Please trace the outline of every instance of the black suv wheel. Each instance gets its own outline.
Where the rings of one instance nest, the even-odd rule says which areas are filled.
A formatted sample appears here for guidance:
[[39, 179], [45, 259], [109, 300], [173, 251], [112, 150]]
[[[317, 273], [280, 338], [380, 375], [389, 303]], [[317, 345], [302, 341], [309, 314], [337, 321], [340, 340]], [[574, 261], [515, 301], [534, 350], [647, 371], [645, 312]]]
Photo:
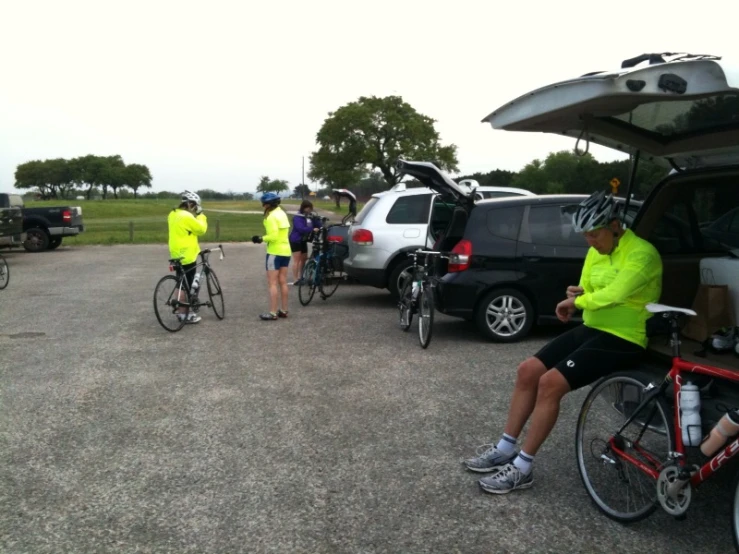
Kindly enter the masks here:
[[493, 290], [484, 297], [478, 308], [476, 316], [476, 323], [483, 334], [490, 339], [500, 342], [515, 342], [527, 335], [533, 324], [534, 317], [533, 308], [527, 297], [521, 291], [506, 288]]

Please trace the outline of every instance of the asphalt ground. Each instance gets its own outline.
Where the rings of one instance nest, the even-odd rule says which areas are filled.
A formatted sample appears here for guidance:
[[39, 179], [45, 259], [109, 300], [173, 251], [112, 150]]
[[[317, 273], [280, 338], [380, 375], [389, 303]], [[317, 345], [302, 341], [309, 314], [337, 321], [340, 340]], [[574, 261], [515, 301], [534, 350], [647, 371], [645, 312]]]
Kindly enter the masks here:
[[540, 348], [557, 330], [538, 331], [521, 343], [502, 345], [486, 342], [470, 323], [438, 315], [430, 348], [421, 350], [415, 334], [398, 329], [396, 311], [386, 291], [355, 285], [342, 286], [332, 298], [302, 307], [291, 289], [289, 319], [263, 323], [256, 316], [267, 307], [263, 245], [225, 244], [226, 260], [211, 258], [224, 290], [227, 317], [221, 322], [206, 308], [202, 322], [169, 334], [156, 322], [151, 301], [155, 284], [168, 271], [166, 246], [65, 247], [40, 254], [6, 253], [11, 269], [10, 287], [0, 292], [0, 549], [3, 553], [118, 552], [228, 553], [241, 552], [504, 552], [508, 553], [723, 552], [732, 550], [729, 510], [731, 476], [724, 475], [695, 492], [687, 520], [679, 522], [659, 510], [645, 521], [627, 527], [609, 520], [594, 507], [581, 483], [574, 455], [575, 423], [586, 389], [564, 398], [559, 422], [536, 457], [533, 488], [500, 496], [483, 493], [460, 461], [501, 434], [517, 363]]

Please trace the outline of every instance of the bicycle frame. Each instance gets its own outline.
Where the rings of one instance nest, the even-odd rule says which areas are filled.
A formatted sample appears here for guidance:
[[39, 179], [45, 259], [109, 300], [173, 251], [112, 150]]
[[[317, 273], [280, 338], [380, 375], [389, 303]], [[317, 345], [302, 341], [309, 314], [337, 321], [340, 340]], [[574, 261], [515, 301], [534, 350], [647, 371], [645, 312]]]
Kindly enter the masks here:
[[[203, 274], [207, 274], [211, 268], [208, 259], [210, 253], [214, 250], [220, 250], [220, 260], [224, 259], [223, 247], [220, 245], [213, 249], [207, 249], [200, 251], [198, 255], [201, 260], [193, 269], [194, 273], [194, 279], [200, 280]], [[180, 261], [178, 260], [170, 263], [170, 271], [174, 271], [176, 275], [178, 283], [178, 288], [182, 287], [187, 282], [184, 270]], [[198, 300], [200, 290], [199, 288], [195, 291], [189, 289], [188, 294], [197, 301], [193, 303], [181, 302], [180, 304], [184, 307], [198, 308], [202, 306], [208, 306], [208, 303], [200, 303]]]
[[[676, 320], [670, 320], [673, 350], [672, 365], [670, 371], [659, 386], [650, 385], [646, 396], [614, 436], [609, 439], [609, 446], [614, 453], [654, 479], [658, 479], [665, 462], [657, 460], [646, 451], [639, 450], [640, 454], [653, 463], [655, 467], [646, 464], [623, 451], [617, 443], [621, 439], [620, 434], [654, 397], [664, 394], [670, 382], [674, 383], [674, 409], [675, 451], [670, 453], [670, 457], [676, 460], [681, 470], [687, 471], [685, 459], [685, 446], [682, 439], [682, 423], [680, 415], [680, 399], [683, 382], [683, 374], [688, 373], [713, 377], [735, 382], [739, 382], [739, 373], [714, 366], [685, 361], [680, 355], [679, 344], [679, 332]], [[692, 486], [697, 487], [708, 479], [739, 452], [739, 436], [715, 454], [692, 474], [683, 474], [684, 479], [689, 479]], [[639, 441], [654, 414], [652, 413], [647, 419], [637, 441]]]

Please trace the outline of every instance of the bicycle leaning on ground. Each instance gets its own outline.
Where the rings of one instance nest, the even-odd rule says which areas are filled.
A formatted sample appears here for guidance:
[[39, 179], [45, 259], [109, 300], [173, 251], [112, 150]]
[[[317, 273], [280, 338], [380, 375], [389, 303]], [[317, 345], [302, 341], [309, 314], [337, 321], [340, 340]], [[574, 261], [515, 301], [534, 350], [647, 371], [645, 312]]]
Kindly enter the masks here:
[[[710, 365], [690, 362], [681, 357], [678, 319], [682, 315], [696, 315], [695, 311], [659, 304], [648, 304], [648, 312], [662, 315], [669, 325], [672, 348], [672, 367], [662, 382], [655, 386], [644, 373], [632, 371], [615, 373], [595, 383], [583, 403], [578, 420], [576, 434], [576, 451], [578, 467], [585, 488], [600, 510], [610, 518], [623, 523], [635, 522], [648, 517], [659, 505], [668, 513], [679, 518], [684, 516], [690, 504], [693, 490], [706, 481], [739, 452], [739, 436], [730, 439], [707, 457], [702, 455], [701, 464], [689, 464], [686, 458], [686, 446], [683, 440], [684, 412], [681, 408], [682, 389], [691, 374], [735, 382], [739, 382], [739, 373]], [[739, 552], [739, 472], [733, 484], [731, 521], [735, 546]], [[697, 442], [702, 432], [700, 428], [686, 436]], [[686, 434], [693, 426], [685, 424]], [[671, 393], [667, 390], [671, 383], [674, 387]]]
[[325, 300], [334, 294], [343, 278], [343, 261], [336, 252], [336, 246], [341, 241], [328, 240], [327, 234], [328, 230], [326, 224], [329, 218], [321, 217], [322, 227], [315, 231], [312, 246], [311, 257], [306, 261], [302, 274], [298, 292], [299, 302], [306, 307], [311, 301], [317, 288], [320, 292], [321, 298]]
[[[427, 348], [431, 341], [434, 313], [434, 301], [433, 290], [438, 279], [434, 276], [433, 263], [436, 258], [449, 259], [449, 253], [419, 250], [407, 253], [413, 258], [413, 264], [409, 269], [411, 275], [406, 281], [401, 291], [398, 303], [400, 328], [406, 331], [410, 328], [414, 314], [418, 314], [418, 336], [422, 348]], [[424, 261], [422, 265], [418, 263], [418, 257], [423, 257]]]
[[[225, 307], [222, 290], [215, 272], [209, 264], [209, 254], [215, 250], [220, 250], [220, 260], [225, 259], [223, 248], [221, 244], [217, 248], [202, 250], [199, 254], [200, 260], [194, 268], [195, 274], [192, 291], [188, 286], [187, 279], [181, 263], [181, 258], [168, 260], [170, 269], [176, 275], [167, 275], [161, 278], [155, 287], [154, 296], [154, 308], [157, 319], [164, 328], [172, 333], [178, 331], [185, 325], [189, 313], [198, 311], [201, 306], [212, 308], [217, 318], [222, 320], [225, 315]], [[200, 302], [199, 294], [202, 289], [203, 275], [208, 293], [208, 301]]]
[[0, 254], [0, 290], [5, 289], [9, 282], [9, 267], [4, 257]]

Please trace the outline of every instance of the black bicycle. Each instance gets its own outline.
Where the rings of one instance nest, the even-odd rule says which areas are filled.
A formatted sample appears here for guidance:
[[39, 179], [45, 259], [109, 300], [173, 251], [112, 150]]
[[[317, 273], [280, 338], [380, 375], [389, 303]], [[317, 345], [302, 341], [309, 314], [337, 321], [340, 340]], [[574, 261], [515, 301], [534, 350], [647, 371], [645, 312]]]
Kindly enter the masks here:
[[311, 256], [307, 261], [303, 269], [298, 292], [299, 302], [306, 307], [311, 301], [316, 291], [320, 291], [321, 298], [325, 300], [334, 294], [343, 278], [343, 262], [341, 258], [336, 252], [336, 246], [340, 242], [328, 240], [326, 223], [329, 219], [324, 216], [321, 220], [323, 224], [314, 234]]
[[[419, 341], [422, 348], [427, 348], [431, 340], [434, 315], [434, 302], [433, 289], [436, 285], [437, 279], [434, 274], [433, 265], [436, 258], [450, 259], [448, 253], [418, 250], [407, 254], [413, 257], [413, 265], [408, 269], [411, 275], [406, 281], [401, 291], [398, 304], [399, 312], [399, 321], [401, 329], [406, 331], [410, 328], [414, 314], [418, 314], [418, 325]], [[419, 256], [424, 258], [423, 264], [419, 264], [418, 260]]]
[[[178, 331], [186, 324], [191, 313], [197, 313], [200, 307], [204, 306], [212, 308], [217, 318], [222, 320], [225, 315], [225, 307], [222, 290], [215, 272], [210, 265], [208, 258], [210, 253], [214, 250], [219, 250], [221, 260], [225, 257], [222, 244], [216, 248], [202, 250], [199, 255], [201, 261], [191, 270], [196, 272], [191, 290], [188, 286], [186, 276], [181, 262], [182, 258], [168, 260], [170, 265], [170, 272], [175, 272], [175, 275], [167, 275], [161, 278], [155, 287], [154, 296], [154, 308], [157, 319], [164, 328], [172, 333]], [[204, 275], [208, 296], [208, 300], [202, 303], [199, 298], [200, 284]]]
[[7, 262], [4, 257], [0, 254], [0, 290], [5, 289], [9, 282], [9, 275], [10, 277], [9, 268]]

